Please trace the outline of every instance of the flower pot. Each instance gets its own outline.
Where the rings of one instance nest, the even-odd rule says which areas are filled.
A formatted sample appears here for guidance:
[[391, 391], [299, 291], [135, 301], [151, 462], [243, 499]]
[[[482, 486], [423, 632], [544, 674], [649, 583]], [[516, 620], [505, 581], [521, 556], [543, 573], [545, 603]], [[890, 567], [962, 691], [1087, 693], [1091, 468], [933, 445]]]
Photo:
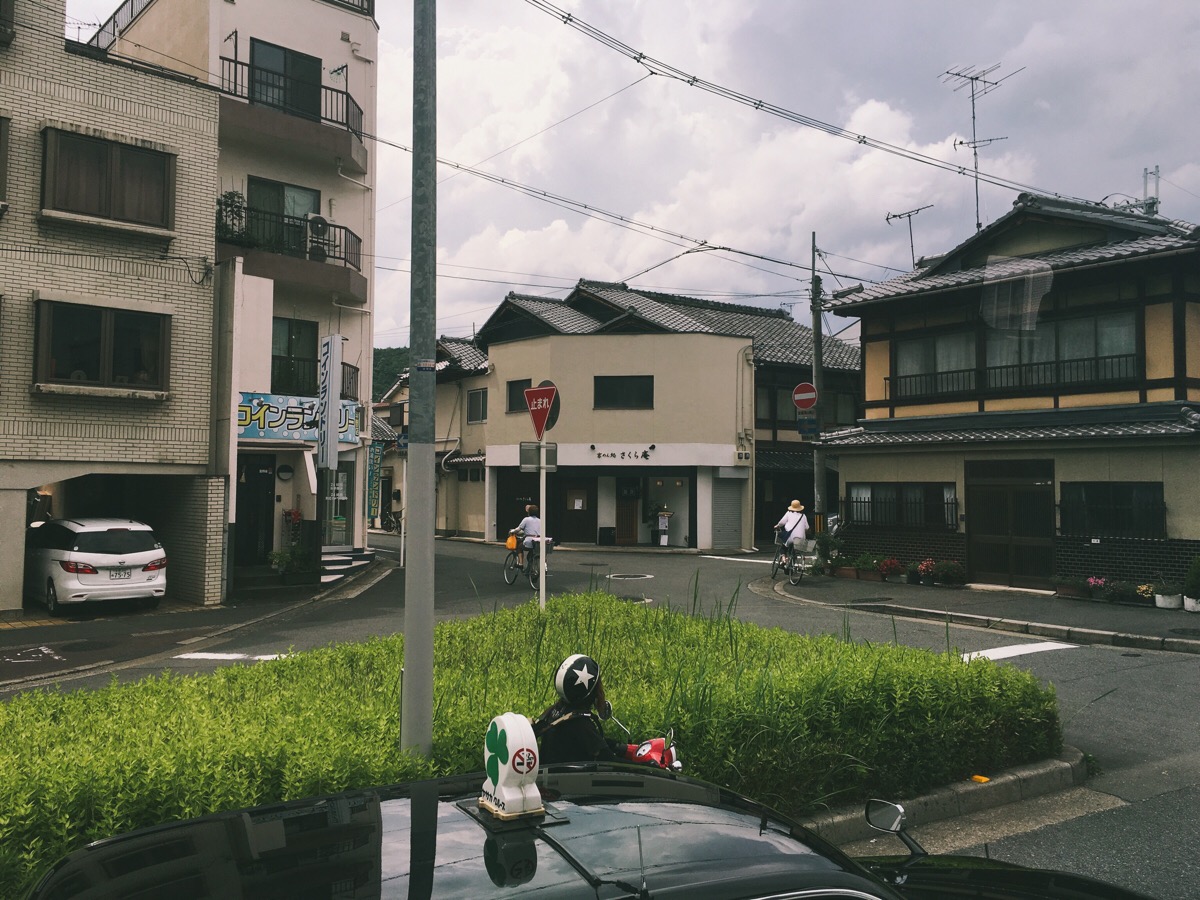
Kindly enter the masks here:
[[1157, 608], [1170, 609], [1178, 609], [1182, 608], [1183, 602], [1183, 598], [1182, 594], [1155, 594], [1155, 605]]
[[1063, 585], [1056, 588], [1056, 595], [1060, 597], [1080, 599], [1090, 599], [1091, 595], [1090, 589], [1086, 587], [1080, 587]]
[[847, 566], [839, 566], [834, 569], [834, 575], [838, 577], [853, 578], [857, 578], [857, 571], [855, 568]]
[[921, 575], [920, 578], [920, 583], [923, 585], [930, 586], [934, 586], [934, 579], [932, 575]]
[[1200, 598], [1194, 598], [1184, 595], [1182, 599], [1183, 608], [1187, 611], [1195, 613], [1200, 613]]
[[860, 580], [881, 582], [883, 580], [883, 576], [878, 571], [870, 570], [857, 570], [857, 578]]

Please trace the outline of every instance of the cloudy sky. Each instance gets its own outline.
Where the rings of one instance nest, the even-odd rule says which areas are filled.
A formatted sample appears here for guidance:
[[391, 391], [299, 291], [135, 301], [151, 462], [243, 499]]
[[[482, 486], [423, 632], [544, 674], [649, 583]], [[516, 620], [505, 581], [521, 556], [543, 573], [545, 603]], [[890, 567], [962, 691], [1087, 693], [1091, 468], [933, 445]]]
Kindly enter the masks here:
[[[985, 225], [1008, 211], [1020, 187], [1113, 205], [1143, 198], [1143, 170], [1160, 167], [1161, 214], [1200, 223], [1200, 53], [1200, 4], [1175, 0], [963, 3], [959, 0], [812, 2], [808, 0], [556, 0], [553, 4], [622, 45], [700, 81], [786, 111], [783, 118], [656, 73], [547, 13], [541, 0], [443, 0], [438, 9], [438, 156], [552, 194], [551, 202], [442, 166], [438, 213], [438, 334], [469, 337], [510, 290], [562, 298], [580, 277], [772, 308], [785, 304], [805, 324], [812, 234], [827, 291], [911, 269], [912, 256], [941, 254], [973, 233], [976, 219], [970, 88], [943, 73], [986, 70], [999, 87], [976, 99], [980, 219]], [[377, 143], [376, 346], [408, 345], [411, 156], [386, 143]], [[379, 0], [380, 49], [379, 138], [411, 147], [412, 3]], [[97, 23], [115, 8], [117, 0], [67, 0], [68, 19]], [[619, 215], [625, 224], [585, 213], [581, 204]], [[829, 134], [829, 129], [866, 137], [866, 144]], [[848, 323], [830, 316], [832, 331]]]

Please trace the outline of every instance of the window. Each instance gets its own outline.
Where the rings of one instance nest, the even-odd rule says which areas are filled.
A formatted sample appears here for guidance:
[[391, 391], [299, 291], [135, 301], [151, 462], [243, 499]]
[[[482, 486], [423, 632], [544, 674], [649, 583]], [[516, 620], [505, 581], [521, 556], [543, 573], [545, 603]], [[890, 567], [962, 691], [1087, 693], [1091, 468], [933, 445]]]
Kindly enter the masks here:
[[43, 131], [44, 143], [44, 166], [42, 206], [46, 209], [116, 220], [169, 229], [174, 226], [174, 197], [175, 157], [168, 153], [59, 130], [48, 128]]
[[988, 330], [986, 340], [987, 379], [990, 387], [1030, 386], [1126, 379], [1136, 377], [1136, 333], [1133, 311], [1054, 321], [1041, 321], [1030, 331]]
[[319, 119], [321, 112], [321, 84], [322, 62], [319, 58], [255, 39], [251, 39], [251, 100], [283, 110], [289, 113]]
[[388, 415], [388, 423], [397, 434], [408, 434], [408, 401], [394, 402], [390, 405]]
[[468, 390], [468, 424], [484, 423], [487, 419], [487, 388]]
[[847, 485], [848, 495], [844, 503], [847, 522], [921, 530], [957, 530], [957, 509], [956, 488], [954, 484], [890, 483], [861, 483]]
[[[10, 122], [9, 119], [0, 117], [0, 204], [7, 199], [6, 187], [7, 183], [7, 168]], [[4, 212], [0, 209], [0, 215]]]
[[974, 390], [976, 358], [974, 332], [959, 332], [900, 341], [896, 343], [895, 364], [896, 376], [892, 392], [892, 398], [929, 394]]
[[507, 395], [506, 412], [528, 412], [528, 405], [524, 394], [525, 390], [532, 387], [531, 379], [508, 381], [506, 387]]
[[158, 314], [46, 300], [38, 301], [36, 375], [38, 382], [64, 382], [107, 387], [131, 387], [152, 390], [166, 390], [168, 377], [170, 317]]
[[0, 0], [0, 47], [6, 47], [10, 45], [15, 35], [14, 0]]
[[318, 327], [316, 322], [276, 317], [273, 321], [271, 393], [307, 397], [316, 397], [318, 388]]
[[317, 190], [250, 176], [247, 182], [246, 232], [256, 245], [269, 251], [302, 257], [308, 256], [309, 248], [307, 215], [321, 212], [321, 194]]
[[1106, 536], [1152, 538], [1166, 538], [1164, 492], [1161, 482], [1065, 482], [1061, 484], [1060, 532], [1065, 535]]
[[654, 376], [594, 376], [594, 409], [654, 409]]

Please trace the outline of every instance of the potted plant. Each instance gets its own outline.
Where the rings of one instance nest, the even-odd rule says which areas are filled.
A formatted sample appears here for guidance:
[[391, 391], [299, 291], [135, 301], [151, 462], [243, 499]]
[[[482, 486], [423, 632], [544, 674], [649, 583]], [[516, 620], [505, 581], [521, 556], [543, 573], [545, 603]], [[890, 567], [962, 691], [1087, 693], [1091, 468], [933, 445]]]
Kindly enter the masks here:
[[1107, 579], [1100, 593], [1100, 598], [1111, 602], [1126, 603], [1136, 603], [1139, 599], [1138, 585], [1132, 582], [1116, 579]]
[[868, 552], [864, 552], [857, 557], [854, 562], [854, 566], [856, 570], [857, 578], [863, 580], [882, 581], [883, 577], [878, 568], [879, 560], [877, 556]]
[[1181, 609], [1183, 605], [1182, 583], [1175, 581], [1160, 581], [1154, 587], [1154, 598], [1156, 607], [1166, 609]]
[[815, 535], [815, 551], [820, 565], [828, 572], [832, 572], [833, 560], [838, 557], [843, 546], [843, 541], [828, 531], [821, 531]]
[[921, 584], [930, 586], [934, 584], [934, 568], [936, 564], [932, 558], [926, 558], [916, 565]]
[[1183, 608], [1190, 612], [1200, 612], [1200, 555], [1192, 559], [1183, 584]]
[[960, 585], [965, 584], [967, 579], [965, 567], [959, 562], [955, 560], [943, 560], [935, 563], [933, 570], [933, 576], [935, 583], [950, 585]]
[[912, 562], [907, 565], [905, 572], [905, 579], [907, 584], [919, 584], [920, 582], [919, 564], [916, 562]]
[[1085, 576], [1061, 576], [1054, 579], [1057, 596], [1069, 598], [1087, 599], [1091, 598], [1091, 589]]
[[885, 581], [896, 581], [904, 570], [904, 566], [895, 557], [880, 560], [877, 567], [878, 571]]
[[220, 195], [217, 200], [217, 212], [216, 235], [218, 241], [236, 244], [247, 244], [246, 222], [247, 218], [247, 206], [245, 196], [238, 191], [230, 190]]

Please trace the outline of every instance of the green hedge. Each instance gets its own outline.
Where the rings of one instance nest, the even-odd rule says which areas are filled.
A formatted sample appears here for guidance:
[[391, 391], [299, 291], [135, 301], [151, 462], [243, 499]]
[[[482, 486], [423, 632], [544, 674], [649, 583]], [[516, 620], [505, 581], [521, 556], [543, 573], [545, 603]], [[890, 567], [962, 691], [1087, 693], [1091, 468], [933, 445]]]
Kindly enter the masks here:
[[438, 625], [435, 640], [435, 726], [433, 762], [398, 752], [399, 673], [404, 651], [400, 636], [331, 647], [197, 677], [161, 676], [95, 691], [25, 693], [0, 706], [0, 896], [18, 896], [53, 860], [90, 840], [138, 827], [223, 809], [480, 768], [484, 730], [493, 715], [510, 710], [536, 715], [552, 700], [552, 671], [571, 652], [587, 652], [599, 661], [617, 716], [640, 738], [675, 730], [687, 773], [723, 784], [797, 815], [872, 795], [904, 797], [938, 785], [1057, 754], [1062, 740], [1053, 690], [1013, 667], [889, 645], [867, 645], [832, 636], [812, 638], [738, 622], [729, 615], [702, 617], [629, 603], [602, 593], [552, 598], [543, 614], [535, 604]]

